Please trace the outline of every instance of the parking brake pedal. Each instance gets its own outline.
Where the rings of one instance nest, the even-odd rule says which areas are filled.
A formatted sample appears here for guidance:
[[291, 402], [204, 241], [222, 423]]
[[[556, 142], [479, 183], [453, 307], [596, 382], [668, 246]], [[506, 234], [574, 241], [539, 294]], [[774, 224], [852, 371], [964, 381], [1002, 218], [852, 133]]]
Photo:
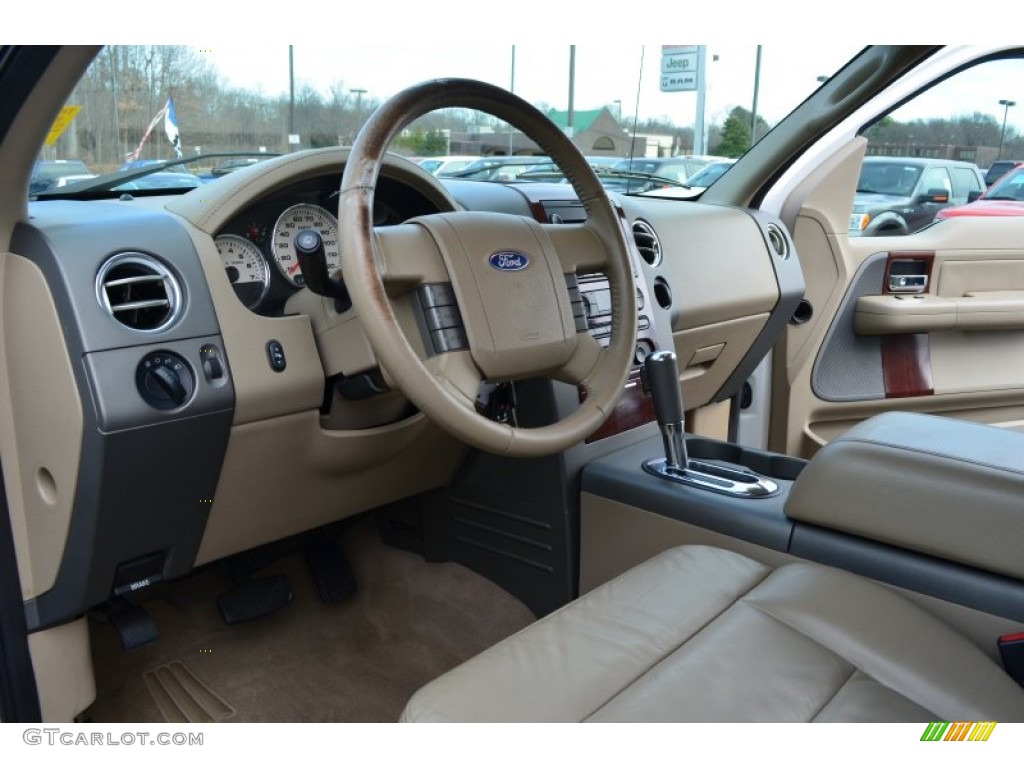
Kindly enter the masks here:
[[356, 583], [351, 567], [336, 538], [324, 535], [311, 537], [305, 544], [305, 556], [315, 581], [318, 593], [324, 603], [337, 603], [349, 597], [356, 591]]
[[158, 639], [159, 633], [153, 620], [145, 609], [130, 602], [125, 597], [115, 596], [109, 599], [107, 603], [91, 612], [92, 617], [102, 622], [110, 624], [117, 632], [124, 651], [131, 651]]
[[293, 592], [287, 577], [283, 575], [274, 575], [237, 584], [217, 598], [217, 605], [224, 622], [230, 625], [261, 618], [277, 611], [291, 603], [293, 599]]

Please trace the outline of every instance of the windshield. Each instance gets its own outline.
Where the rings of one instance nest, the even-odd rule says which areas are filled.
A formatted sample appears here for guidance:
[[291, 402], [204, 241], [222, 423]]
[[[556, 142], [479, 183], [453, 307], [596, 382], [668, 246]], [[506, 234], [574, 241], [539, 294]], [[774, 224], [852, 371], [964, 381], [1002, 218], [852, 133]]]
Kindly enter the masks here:
[[1019, 168], [1006, 175], [983, 196], [987, 199], [1007, 200], [1024, 201], [1024, 168]]
[[[498, 84], [529, 100], [565, 131], [595, 167], [603, 160], [629, 172], [637, 171], [682, 184], [711, 159], [739, 156], [840, 67], [860, 47], [726, 46], [461, 46], [405, 46], [400, 60], [418, 62], [414, 71], [398, 64], [394, 49], [384, 46], [275, 46], [263, 47], [113, 46], [102, 50], [67, 102], [44, 147], [30, 194], [71, 193], [92, 188], [91, 181], [112, 192], [130, 190], [187, 190], [266, 156], [351, 143], [371, 111], [400, 89], [431, 77], [468, 77]], [[427, 115], [413, 123], [391, 147], [441, 177], [459, 176], [509, 183], [544, 160], [544, 153], [529, 138], [495, 118], [465, 109], [451, 109]], [[251, 159], [198, 161], [168, 169], [158, 162], [223, 152], [248, 152]], [[118, 189], [102, 183], [111, 173], [143, 171]], [[698, 100], [697, 84], [705, 86]]]
[[866, 161], [862, 167], [857, 187], [857, 193], [888, 195], [906, 197], [911, 195], [922, 172], [922, 167], [918, 165], [911, 165], [899, 162], [878, 162]]

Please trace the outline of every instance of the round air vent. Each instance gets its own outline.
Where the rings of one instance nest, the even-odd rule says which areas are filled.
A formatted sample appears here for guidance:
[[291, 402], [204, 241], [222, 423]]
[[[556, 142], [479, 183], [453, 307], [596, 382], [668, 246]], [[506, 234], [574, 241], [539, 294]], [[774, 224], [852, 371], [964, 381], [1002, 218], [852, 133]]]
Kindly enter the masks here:
[[635, 242], [642, 258], [651, 266], [657, 266], [662, 261], [662, 250], [659, 238], [651, 225], [642, 219], [638, 219], [633, 224], [632, 229]]
[[767, 235], [770, 246], [775, 254], [783, 259], [788, 259], [790, 254], [788, 242], [784, 234], [779, 227], [773, 224], [767, 224]]
[[123, 325], [136, 331], [149, 332], [161, 330], [171, 325], [178, 317], [182, 304], [182, 294], [178, 281], [168, 269], [154, 257], [140, 253], [124, 253], [107, 260], [98, 272], [96, 289], [98, 300], [111, 317]]

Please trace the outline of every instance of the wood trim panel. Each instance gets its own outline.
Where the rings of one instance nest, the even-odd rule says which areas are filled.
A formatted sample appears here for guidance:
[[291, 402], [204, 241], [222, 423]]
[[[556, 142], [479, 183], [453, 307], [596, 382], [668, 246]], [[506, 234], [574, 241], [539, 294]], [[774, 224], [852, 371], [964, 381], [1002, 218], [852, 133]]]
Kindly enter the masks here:
[[903, 334], [882, 337], [881, 342], [882, 367], [886, 398], [916, 397], [934, 395], [928, 334]]
[[639, 375], [634, 375], [628, 380], [625, 388], [614, 410], [607, 420], [586, 440], [588, 444], [646, 424], [655, 420], [655, 415], [653, 399], [643, 388]]

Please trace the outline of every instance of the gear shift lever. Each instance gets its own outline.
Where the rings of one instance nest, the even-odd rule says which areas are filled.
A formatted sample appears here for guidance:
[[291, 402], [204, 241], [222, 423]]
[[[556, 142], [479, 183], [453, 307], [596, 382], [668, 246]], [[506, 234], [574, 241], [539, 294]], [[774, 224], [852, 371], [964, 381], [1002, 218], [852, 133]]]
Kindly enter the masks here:
[[684, 408], [675, 353], [668, 351], [658, 351], [648, 356], [644, 362], [646, 383], [654, 402], [655, 413], [664, 444], [665, 458], [652, 459], [643, 463], [644, 470], [656, 476], [687, 485], [718, 493], [747, 498], [765, 497], [779, 492], [777, 483], [743, 468], [723, 466], [688, 458], [684, 430]]
[[675, 353], [670, 351], [656, 351], [645, 359], [645, 371], [647, 384], [654, 402], [655, 413], [664, 444], [667, 469], [684, 472], [689, 464], [684, 434], [684, 409]]

